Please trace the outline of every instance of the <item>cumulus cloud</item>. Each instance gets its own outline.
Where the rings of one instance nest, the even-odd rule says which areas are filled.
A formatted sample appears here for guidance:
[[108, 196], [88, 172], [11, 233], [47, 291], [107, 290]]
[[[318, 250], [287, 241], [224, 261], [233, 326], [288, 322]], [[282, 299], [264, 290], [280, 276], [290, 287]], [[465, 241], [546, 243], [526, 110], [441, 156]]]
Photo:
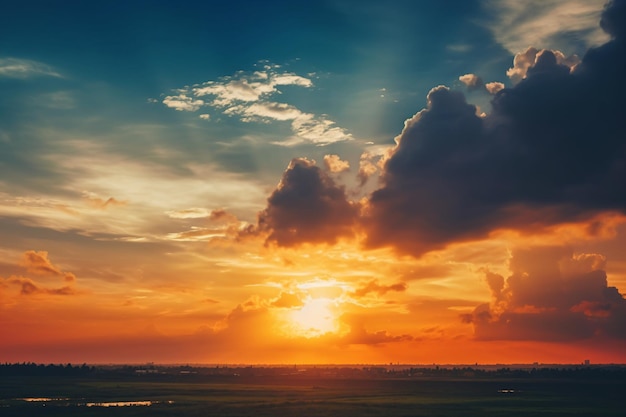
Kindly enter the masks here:
[[607, 3], [601, 17], [600, 24], [601, 28], [613, 38], [626, 39], [626, 27], [623, 22], [626, 21], [626, 3], [619, 0], [609, 0]]
[[386, 155], [377, 154], [369, 152], [363, 152], [360, 157], [359, 164], [359, 169], [357, 177], [362, 187], [369, 179], [371, 177], [380, 171], [382, 163]]
[[[176, 94], [166, 96], [163, 102], [166, 106], [181, 111], [195, 111], [209, 106], [227, 116], [236, 118], [242, 122], [253, 123], [290, 122], [293, 136], [286, 140], [274, 142], [279, 145], [290, 146], [307, 141], [322, 145], [352, 139], [351, 134], [324, 116], [306, 112], [289, 103], [278, 102], [272, 99], [281, 93], [280, 86], [295, 86], [305, 88], [313, 87], [312, 79], [288, 72], [278, 72], [278, 66], [264, 65], [263, 70], [250, 73], [239, 72], [233, 76], [224, 77], [216, 81], [209, 81], [202, 84], [175, 90]], [[206, 121], [211, 119], [210, 114], [206, 113], [199, 116]]]
[[348, 161], [341, 160], [341, 158], [337, 155], [332, 154], [328, 154], [323, 156], [324, 165], [327, 170], [332, 173], [339, 173], [347, 171], [350, 169], [350, 165]]
[[513, 66], [507, 71], [507, 75], [515, 84], [527, 77], [528, 70], [532, 68], [536, 70], [541, 67], [542, 63], [541, 61], [547, 57], [553, 58], [556, 60], [556, 64], [566, 67], [571, 71], [580, 63], [580, 58], [576, 55], [566, 56], [561, 52], [557, 50], [539, 50], [531, 46], [522, 52], [517, 53], [514, 57]]
[[[590, 50], [578, 64], [557, 51], [530, 49], [516, 58], [519, 82], [510, 88], [494, 85], [499, 90], [492, 99], [492, 113], [480, 118], [475, 106], [467, 103], [463, 93], [441, 86], [433, 88], [427, 96], [427, 106], [405, 122], [404, 129], [395, 139], [397, 146], [387, 153], [362, 154], [358, 176], [362, 184], [381, 167], [380, 186], [358, 204], [347, 200], [344, 190], [311, 162], [304, 159], [293, 160], [278, 187], [268, 201], [268, 206], [259, 216], [257, 231], [268, 233], [268, 241], [287, 246], [303, 243], [333, 243], [340, 237], [352, 237], [355, 219], [365, 248], [391, 247], [402, 253], [418, 256], [456, 242], [485, 239], [496, 230], [540, 231], [565, 223], [592, 221], [602, 215], [626, 212], [626, 193], [614, 192], [626, 189], [626, 115], [622, 104], [626, 91], [626, 43], [619, 37], [604, 45]], [[612, 32], [620, 36], [619, 14], [611, 12], [611, 6], [605, 12], [611, 19]]]
[[483, 87], [484, 85], [482, 78], [474, 74], [466, 74], [459, 77], [459, 81], [461, 81], [470, 91], [478, 89]]
[[6, 58], [0, 58], [0, 77], [16, 78], [23, 79], [40, 76], [61, 77], [59, 73], [50, 66], [43, 63], [31, 60], [8, 57]]
[[574, 254], [571, 250], [561, 247], [539, 247], [515, 251], [510, 261], [511, 275], [505, 280], [502, 275], [486, 272], [486, 279], [492, 294], [492, 303], [478, 306], [473, 313], [462, 316], [465, 321], [473, 323], [476, 337], [480, 339], [540, 340], [545, 341], [586, 339], [596, 337], [626, 338], [626, 301], [615, 287], [608, 286], [605, 268], [606, 261], [603, 256], [595, 254]]
[[357, 206], [348, 201], [344, 188], [337, 185], [329, 175], [318, 167], [315, 162], [302, 158], [296, 158], [291, 161], [278, 186], [268, 199], [267, 207], [258, 216], [258, 231], [268, 233], [267, 243], [274, 243], [280, 246], [294, 246], [303, 243], [334, 243], [341, 237], [353, 236], [353, 224], [356, 218]]
[[[382, 246], [389, 245], [404, 248], [411, 252], [420, 253], [428, 246], [444, 241], [463, 230], [462, 225], [468, 219], [460, 214], [463, 210], [460, 206], [464, 195], [468, 173], [458, 172], [460, 168], [478, 158], [484, 140], [482, 136], [483, 128], [481, 119], [476, 114], [475, 106], [467, 104], [462, 94], [441, 86], [432, 89], [428, 96], [428, 107], [406, 121], [404, 130], [397, 139], [397, 147], [385, 164], [382, 179], [385, 185], [370, 196], [364, 221], [367, 232], [367, 246]], [[459, 215], [454, 217], [456, 224], [449, 224], [448, 218], [455, 210], [459, 210]], [[490, 220], [485, 216], [481, 221], [486, 226]], [[471, 225], [475, 226], [479, 219], [471, 219]]]
[[[382, 175], [383, 186], [372, 193], [365, 208], [363, 222], [367, 235], [367, 247], [391, 246], [403, 252], [419, 255], [427, 251], [443, 247], [452, 242], [486, 238], [492, 230], [505, 228], [522, 230], [593, 218], [600, 212], [626, 212], [626, 194], [614, 191], [626, 189], [626, 116], [622, 103], [626, 93], [626, 42], [618, 38], [602, 46], [591, 49], [573, 71], [568, 65], [559, 63], [559, 55], [547, 50], [532, 52], [534, 58], [523, 79], [516, 86], [499, 91], [492, 100], [492, 113], [481, 119], [475, 115], [475, 107], [466, 103], [463, 94], [443, 87], [434, 88], [429, 94], [427, 107], [405, 122], [404, 130], [396, 139], [397, 145], [385, 163]], [[612, 25], [625, 25], [623, 21]]]
[[490, 94], [494, 95], [498, 92], [505, 88], [504, 84], [500, 82], [490, 82], [485, 84], [485, 88]]

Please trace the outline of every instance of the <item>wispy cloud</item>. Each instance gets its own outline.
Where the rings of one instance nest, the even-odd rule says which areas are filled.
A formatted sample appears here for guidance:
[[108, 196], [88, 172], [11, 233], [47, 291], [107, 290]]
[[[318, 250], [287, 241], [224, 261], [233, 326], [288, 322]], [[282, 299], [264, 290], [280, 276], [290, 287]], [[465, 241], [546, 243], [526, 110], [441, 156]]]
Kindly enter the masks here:
[[39, 76], [61, 77], [61, 75], [49, 65], [37, 61], [31, 60], [8, 57], [6, 58], [0, 58], [0, 77], [24, 79]]
[[187, 208], [189, 209], [167, 211], [166, 213], [170, 218], [181, 219], [186, 219], [203, 218], [211, 216], [211, 211], [207, 209], [203, 208]]
[[522, 2], [515, 0], [484, 0], [483, 4], [488, 11], [493, 12], [493, 18], [488, 25], [496, 40], [512, 53], [516, 53], [532, 46], [539, 48], [554, 48], [569, 53], [582, 52], [590, 46], [598, 45], [606, 41], [608, 37], [601, 29], [598, 24], [605, 0], [531, 0]]
[[[312, 88], [314, 83], [311, 79], [289, 72], [278, 72], [280, 67], [275, 65], [264, 65], [262, 70], [250, 73], [240, 72], [232, 76], [223, 77], [216, 81], [210, 81], [200, 84], [175, 90], [175, 94], [166, 96], [162, 101], [165, 105], [176, 110], [193, 112], [208, 107], [222, 114], [245, 123], [255, 123], [290, 122], [293, 135], [285, 140], [273, 142], [278, 145], [290, 146], [304, 142], [311, 142], [321, 145], [353, 139], [351, 135], [325, 116], [306, 112], [291, 104], [275, 101], [274, 97], [282, 93], [279, 87], [288, 86]], [[205, 120], [212, 120], [211, 115], [206, 112], [199, 117]]]

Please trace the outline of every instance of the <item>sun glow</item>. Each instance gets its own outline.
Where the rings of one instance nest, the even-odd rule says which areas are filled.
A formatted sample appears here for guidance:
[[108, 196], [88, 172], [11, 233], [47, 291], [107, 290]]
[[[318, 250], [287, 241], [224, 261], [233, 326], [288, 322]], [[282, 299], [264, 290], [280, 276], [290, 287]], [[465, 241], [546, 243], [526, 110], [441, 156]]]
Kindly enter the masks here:
[[303, 306], [290, 312], [289, 318], [290, 324], [290, 333], [300, 336], [309, 337], [316, 337], [328, 333], [336, 333], [339, 329], [339, 325], [334, 300], [327, 298], [314, 298], [308, 297], [304, 302]]

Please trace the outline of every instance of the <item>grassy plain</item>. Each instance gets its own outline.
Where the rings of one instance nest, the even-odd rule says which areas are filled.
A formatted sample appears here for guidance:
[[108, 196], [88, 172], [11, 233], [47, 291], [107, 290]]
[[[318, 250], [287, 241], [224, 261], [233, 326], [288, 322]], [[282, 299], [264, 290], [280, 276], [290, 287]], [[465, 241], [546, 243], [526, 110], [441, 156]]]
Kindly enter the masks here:
[[[0, 379], [0, 415], [4, 417], [23, 416], [166, 416], [189, 417], [221, 416], [225, 417], [254, 416], [306, 417], [329, 416], [351, 417], [398, 416], [437, 416], [442, 417], [475, 416], [485, 417], [498, 416], [624, 416], [626, 381], [577, 378], [513, 378], [491, 377], [472, 378], [436, 377], [399, 378], [301, 377], [245, 377], [108, 375], [101, 377], [95, 375], [89, 377], [5, 376]], [[115, 402], [119, 401], [153, 401], [151, 406], [87, 407], [87, 402]], [[49, 398], [53, 400], [27, 402], [22, 398]]]

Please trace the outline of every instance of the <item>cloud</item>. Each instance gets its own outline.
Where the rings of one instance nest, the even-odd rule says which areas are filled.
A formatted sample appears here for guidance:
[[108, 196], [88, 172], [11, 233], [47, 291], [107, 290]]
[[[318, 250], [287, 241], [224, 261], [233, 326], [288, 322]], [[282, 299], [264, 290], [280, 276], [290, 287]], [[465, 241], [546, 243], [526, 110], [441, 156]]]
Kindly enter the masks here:
[[183, 210], [166, 212], [170, 218], [179, 219], [194, 219], [203, 218], [212, 223], [212, 227], [205, 227], [193, 226], [187, 231], [172, 233], [168, 233], [165, 237], [166, 240], [182, 241], [194, 242], [192, 241], [212, 241], [216, 239], [235, 238], [239, 235], [241, 230], [247, 223], [241, 222], [232, 214], [223, 209], [219, 209], [210, 211], [200, 208], [193, 208]]
[[274, 243], [280, 246], [294, 246], [304, 243], [335, 243], [339, 238], [353, 236], [352, 226], [356, 218], [357, 206], [348, 201], [343, 187], [336, 185], [334, 181], [312, 161], [302, 158], [296, 158], [291, 161], [278, 186], [268, 199], [268, 206], [258, 215], [258, 226], [257, 230], [268, 234], [266, 243]]
[[227, 235], [227, 231], [222, 228], [206, 228], [202, 227], [192, 226], [190, 230], [182, 232], [168, 233], [165, 237], [166, 240], [180, 241], [187, 242], [202, 241], [206, 241], [211, 240], [217, 238], [225, 238]]
[[[63, 278], [64, 282], [72, 283], [76, 281], [76, 277], [73, 273], [63, 271], [51, 262], [46, 251], [38, 251], [30, 250], [23, 253], [20, 265], [23, 268], [29, 273], [40, 276], [56, 277]], [[13, 276], [4, 280], [0, 278], [0, 284], [9, 284], [19, 286], [21, 295], [45, 294], [58, 295], [70, 295], [75, 294], [74, 288], [66, 286], [59, 288], [47, 288], [41, 286], [29, 278], [18, 276]]]
[[23, 256], [23, 265], [27, 270], [29, 272], [40, 275], [61, 275], [61, 271], [57, 267], [52, 264], [48, 258], [48, 252], [44, 251], [37, 252], [32, 250], [24, 253]]
[[[516, 57], [519, 81], [511, 88], [502, 88], [492, 99], [492, 113], [483, 117], [477, 115], [477, 107], [466, 102], [464, 94], [439, 85], [427, 94], [427, 107], [407, 120], [392, 150], [376, 154], [378, 162], [368, 153], [362, 154], [358, 176], [362, 184], [381, 167], [379, 188], [357, 203], [347, 200], [344, 189], [307, 159], [294, 159], [258, 219], [258, 227], [249, 229], [267, 234], [267, 243], [290, 246], [306, 243], [334, 243], [341, 237], [360, 237], [365, 248], [391, 247], [401, 253], [419, 256], [455, 243], [487, 239], [495, 231], [512, 230], [524, 233], [543, 233], [559, 225], [597, 221], [598, 217], [626, 213], [626, 194], [614, 192], [626, 188], [626, 116], [622, 103], [626, 93], [626, 42], [618, 38], [589, 51], [579, 63], [557, 51], [530, 49]], [[626, 24], [612, 14], [612, 28]], [[465, 82], [478, 85], [475, 76], [467, 76]]]
[[190, 209], [176, 210], [167, 211], [165, 212], [170, 218], [181, 219], [186, 219], [203, 218], [211, 216], [211, 211], [204, 208], [188, 208]]
[[473, 49], [473, 45], [469, 44], [464, 44], [460, 43], [458, 44], [452, 44], [446, 45], [446, 50], [457, 53], [466, 53], [472, 50]]
[[525, 78], [513, 87], [500, 90], [492, 100], [492, 113], [481, 119], [475, 115], [475, 107], [467, 103], [462, 93], [440, 86], [429, 91], [427, 107], [405, 122], [404, 130], [396, 139], [397, 145], [385, 163], [382, 175], [382, 187], [372, 193], [365, 207], [362, 223], [366, 233], [365, 247], [391, 246], [402, 252], [418, 256], [428, 251], [441, 248], [453, 242], [484, 239], [497, 229], [536, 230], [561, 223], [588, 221], [602, 212], [626, 212], [626, 194], [614, 191], [626, 189], [626, 118], [622, 103], [626, 93], [626, 42], [619, 38], [589, 51], [572, 72], [567, 65], [559, 64], [558, 54], [547, 50], [536, 52], [533, 66], [528, 67]]
[[300, 307], [304, 305], [303, 301], [300, 295], [289, 292], [285, 292], [283, 291], [278, 298], [274, 300], [271, 304], [271, 306], [281, 308], [289, 308]]
[[[476, 114], [475, 106], [467, 104], [462, 94], [440, 86], [431, 90], [428, 96], [428, 107], [406, 121], [404, 131], [396, 138], [397, 147], [385, 163], [382, 179], [385, 186], [372, 193], [365, 211], [364, 225], [367, 231], [366, 246], [373, 247], [391, 245], [416, 253], [421, 253], [429, 246], [434, 246], [463, 232], [463, 224], [447, 224], [451, 214], [458, 223], [463, 223], [468, 218], [459, 213], [464, 210], [461, 206], [468, 173], [459, 172], [458, 164], [462, 169], [480, 154], [483, 130], [482, 121]], [[475, 226], [478, 220], [487, 225], [489, 218], [471, 219], [471, 225]], [[453, 213], [459, 209], [458, 217]]]
[[532, 0], [521, 2], [514, 0], [484, 0], [483, 4], [486, 11], [493, 15], [487, 26], [493, 33], [496, 40], [512, 53], [526, 49], [530, 44], [541, 48], [554, 47], [561, 50], [572, 51], [583, 51], [589, 47], [601, 44], [607, 40], [606, 34], [599, 28], [598, 23], [605, 0]]
[[601, 17], [600, 24], [601, 28], [613, 38], [626, 39], [626, 27], [623, 22], [626, 21], [626, 3], [619, 0], [609, 0], [607, 3]]
[[[176, 90], [176, 95], [166, 96], [163, 102], [166, 106], [181, 111], [195, 111], [205, 107], [210, 107], [224, 115], [235, 118], [244, 123], [253, 123], [290, 122], [293, 136], [285, 140], [272, 142], [277, 145], [291, 146], [307, 141], [322, 145], [352, 139], [352, 135], [325, 116], [306, 112], [289, 103], [276, 102], [271, 98], [282, 93], [280, 87], [289, 86], [312, 88], [313, 84], [311, 79], [289, 72], [278, 72], [278, 65], [264, 65], [263, 70], [247, 73], [242, 71], [232, 76], [222, 78], [216, 81], [210, 81], [197, 85]], [[206, 113], [199, 116], [205, 120], [212, 119], [210, 114]]]
[[48, 275], [62, 277], [67, 281], [75, 281], [75, 275], [70, 272], [64, 272], [54, 265], [51, 262], [48, 258], [48, 251], [40, 251], [38, 252], [31, 250], [23, 253], [22, 266], [29, 272], [38, 275]]
[[266, 65], [263, 71], [257, 71], [251, 74], [240, 72], [234, 77], [224, 77], [219, 81], [209, 81], [201, 85], [194, 86], [192, 90], [192, 94], [198, 97], [207, 96], [213, 96], [212, 106], [221, 107], [228, 107], [245, 102], [256, 102], [280, 92], [277, 87], [290, 85], [308, 88], [312, 87], [313, 83], [310, 79], [291, 73], [277, 73], [275, 66]]
[[62, 76], [51, 67], [43, 63], [31, 60], [8, 57], [6, 58], [0, 58], [0, 77], [16, 78], [23, 79], [40, 76], [59, 77]]
[[53, 289], [42, 287], [29, 278], [12, 276], [5, 280], [0, 278], [0, 283], [2, 286], [11, 285], [19, 287], [19, 295], [28, 296], [39, 294], [60, 295], [73, 295], [78, 293], [70, 286], [65, 286]]
[[379, 172], [382, 168], [382, 164], [387, 156], [384, 154], [368, 152], [363, 152], [360, 157], [359, 164], [359, 170], [357, 176], [360, 182], [360, 185], [363, 186], [369, 179], [371, 177]]
[[380, 296], [385, 295], [388, 291], [404, 292], [407, 287], [406, 283], [400, 282], [390, 285], [380, 285], [375, 279], [362, 286], [356, 289], [356, 290], [350, 294], [357, 297], [363, 297], [370, 293], [375, 293]]
[[494, 95], [498, 92], [505, 88], [504, 84], [500, 82], [491, 82], [485, 84], [485, 88], [490, 94]]
[[478, 76], [474, 74], [466, 74], [459, 77], [459, 81], [460, 81], [467, 87], [469, 91], [475, 90], [483, 87], [484, 85], [483, 80]]
[[329, 154], [323, 156], [324, 165], [327, 170], [332, 173], [339, 173], [347, 171], [350, 169], [350, 165], [348, 161], [341, 160], [341, 158], [337, 155]]
[[244, 116], [241, 121], [248, 122], [261, 122], [265, 119], [271, 119], [281, 121], [293, 120], [303, 115], [301, 114], [303, 113], [294, 107], [283, 103], [268, 102], [264, 103], [257, 103], [247, 106], [242, 105], [231, 107], [223, 113], [230, 115], [236, 114]]
[[348, 325], [350, 330], [346, 335], [342, 336], [339, 342], [342, 344], [355, 345], [370, 345], [374, 346], [392, 343], [405, 342], [414, 340], [413, 336], [405, 334], [396, 336], [390, 334], [384, 330], [373, 332], [366, 331], [365, 320], [357, 315], [344, 315], [341, 320]]
[[303, 141], [307, 141], [322, 145], [351, 140], [353, 136], [344, 129], [335, 125], [335, 122], [327, 119], [323, 116], [317, 117], [312, 114], [302, 114], [301, 116], [294, 119], [292, 123], [292, 129], [295, 134], [291, 143], [298, 143]]
[[94, 193], [84, 191], [83, 194], [83, 198], [87, 201], [89, 205], [95, 208], [102, 209], [106, 209], [113, 206], [124, 206], [128, 203], [118, 200], [113, 197], [109, 197], [105, 199], [101, 198], [101, 197]]
[[574, 340], [603, 337], [626, 339], [626, 301], [615, 287], [608, 286], [605, 268], [606, 261], [603, 256], [595, 254], [574, 254], [571, 250], [561, 247], [538, 247], [515, 251], [510, 261], [511, 275], [505, 280], [503, 276], [487, 271], [486, 278], [492, 294], [492, 302], [477, 307], [472, 314], [464, 315], [464, 321], [473, 323], [476, 337], [480, 339], [538, 340], [547, 341]]
[[167, 107], [172, 108], [178, 111], [196, 111], [204, 104], [203, 100], [196, 99], [189, 97], [185, 94], [181, 93], [181, 94], [174, 96], [166, 96], [163, 100], [163, 102]]
[[557, 50], [551, 50], [550, 49], [551, 54], [547, 53], [548, 50], [539, 50], [531, 46], [526, 49], [525, 51], [517, 53], [514, 57], [513, 67], [508, 70], [506, 74], [514, 83], [517, 83], [526, 77], [529, 69], [534, 68], [535, 70], [542, 65], [540, 61], [545, 58], [554, 56], [556, 60], [556, 64], [567, 67], [571, 72], [580, 62], [580, 58], [576, 55], [566, 56], [561, 52]]

